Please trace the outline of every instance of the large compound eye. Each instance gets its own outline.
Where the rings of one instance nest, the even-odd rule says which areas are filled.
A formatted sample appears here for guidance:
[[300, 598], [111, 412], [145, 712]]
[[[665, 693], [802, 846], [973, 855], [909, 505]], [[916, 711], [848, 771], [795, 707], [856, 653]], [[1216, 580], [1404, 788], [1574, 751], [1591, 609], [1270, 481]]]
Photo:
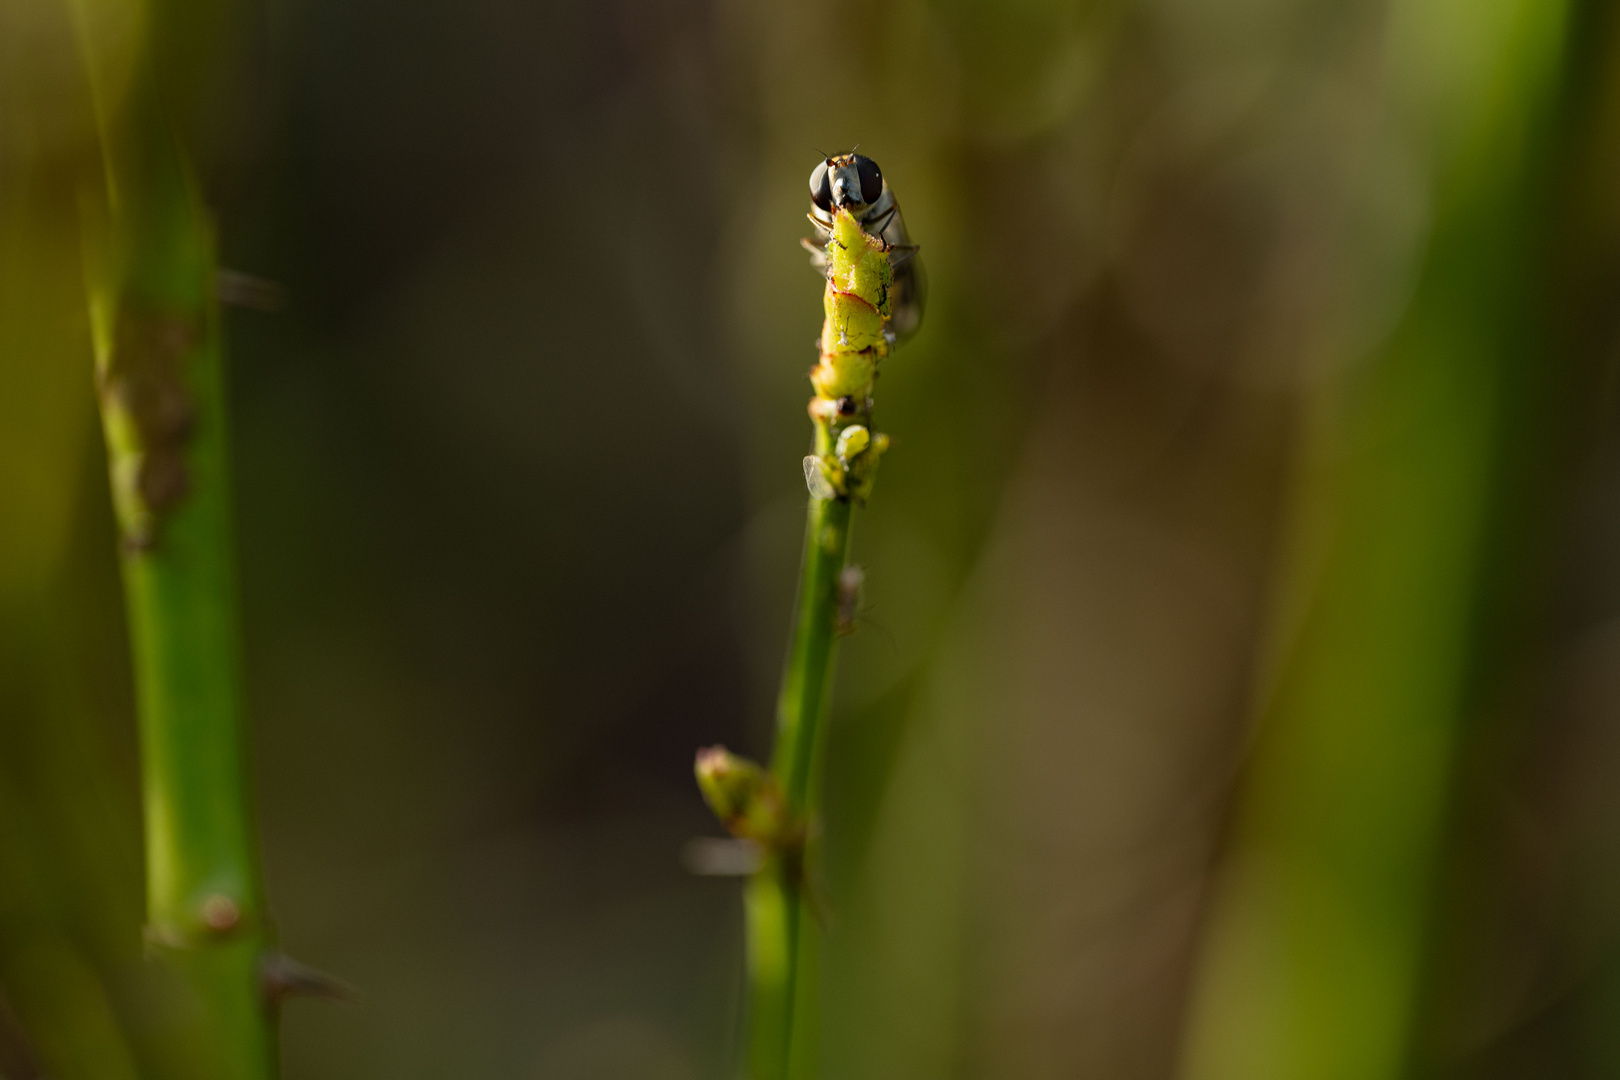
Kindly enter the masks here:
[[857, 155], [854, 160], [861, 185], [862, 202], [869, 205], [877, 202], [883, 190], [883, 179], [877, 164], [871, 159]]
[[809, 180], [809, 185], [813, 203], [819, 208], [829, 212], [832, 208], [832, 193], [831, 189], [828, 162], [824, 160], [814, 168]]

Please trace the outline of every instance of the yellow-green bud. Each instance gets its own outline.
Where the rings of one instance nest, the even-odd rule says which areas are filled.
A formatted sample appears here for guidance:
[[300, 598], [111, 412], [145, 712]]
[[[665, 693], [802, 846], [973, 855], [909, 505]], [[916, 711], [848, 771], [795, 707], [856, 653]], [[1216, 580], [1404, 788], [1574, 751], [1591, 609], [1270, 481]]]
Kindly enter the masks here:
[[[845, 396], [863, 399], [869, 395], [874, 381], [879, 350], [873, 349], [856, 352], [840, 352], [835, 348], [824, 352], [819, 362], [809, 375], [817, 396], [834, 401]], [[833, 324], [829, 322], [825, 325], [830, 329]]]
[[790, 826], [784, 798], [777, 780], [759, 764], [733, 754], [721, 745], [700, 750], [697, 754], [694, 771], [701, 793], [724, 827], [735, 836], [754, 841], [768, 848], [780, 848], [789, 842], [795, 831]]
[[869, 496], [875, 481], [879, 459], [889, 447], [891, 441], [888, 435], [881, 433], [867, 434], [864, 429], [857, 426], [845, 430], [840, 436], [838, 447], [841, 458], [849, 448], [844, 445], [844, 437], [859, 429], [863, 434], [858, 439], [862, 446], [862, 450], [846, 455], [851, 460], [846, 463], [844, 482], [844, 491], [858, 502], [864, 503]]
[[871, 441], [871, 435], [863, 425], [853, 425], [844, 429], [839, 435], [836, 445], [836, 454], [841, 464], [847, 469], [852, 459], [866, 450]]
[[893, 274], [886, 246], [880, 238], [866, 233], [858, 220], [842, 207], [837, 212], [828, 249], [829, 271], [828, 292], [859, 298], [883, 319], [887, 319], [890, 307], [888, 294]]

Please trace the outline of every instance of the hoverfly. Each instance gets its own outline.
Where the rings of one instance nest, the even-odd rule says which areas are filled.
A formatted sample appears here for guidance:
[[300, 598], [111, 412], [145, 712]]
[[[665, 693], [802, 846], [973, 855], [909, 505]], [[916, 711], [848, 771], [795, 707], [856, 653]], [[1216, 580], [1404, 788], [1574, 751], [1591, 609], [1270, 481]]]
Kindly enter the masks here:
[[875, 161], [853, 152], [827, 158], [815, 167], [809, 179], [812, 206], [808, 216], [816, 231], [816, 238], [801, 241], [811, 255], [812, 266], [825, 275], [829, 265], [826, 248], [833, 232], [836, 209], [848, 210], [868, 235], [881, 239], [888, 247], [894, 274], [889, 296], [892, 311], [884, 333], [892, 347], [914, 336], [922, 321], [925, 296], [925, 279], [917, 246], [911, 243], [898, 202]]

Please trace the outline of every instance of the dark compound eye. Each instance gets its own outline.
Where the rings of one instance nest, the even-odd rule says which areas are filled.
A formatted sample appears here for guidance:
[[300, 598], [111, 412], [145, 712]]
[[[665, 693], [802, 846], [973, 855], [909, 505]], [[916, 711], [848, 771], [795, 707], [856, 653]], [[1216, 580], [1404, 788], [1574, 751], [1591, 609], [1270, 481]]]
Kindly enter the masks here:
[[825, 211], [830, 211], [832, 207], [832, 193], [831, 189], [828, 162], [824, 160], [814, 168], [809, 180], [809, 185], [813, 203], [819, 208]]
[[877, 202], [881, 195], [883, 187], [882, 175], [876, 163], [867, 157], [857, 155], [855, 159], [856, 168], [860, 180], [862, 201], [868, 205]]
[[846, 396], [839, 399], [837, 403], [837, 410], [840, 416], [853, 416], [856, 411], [856, 404], [855, 399], [851, 396]]

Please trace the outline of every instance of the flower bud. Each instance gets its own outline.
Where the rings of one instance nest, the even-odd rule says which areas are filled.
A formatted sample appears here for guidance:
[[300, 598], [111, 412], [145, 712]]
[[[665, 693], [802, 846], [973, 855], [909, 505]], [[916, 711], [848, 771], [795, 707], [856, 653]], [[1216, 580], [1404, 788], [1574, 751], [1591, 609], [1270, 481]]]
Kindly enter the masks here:
[[852, 459], [866, 450], [871, 441], [871, 435], [866, 427], [859, 425], [853, 425], [846, 428], [839, 434], [836, 445], [836, 454], [839, 461], [847, 469]]
[[697, 782], [705, 800], [728, 831], [738, 837], [751, 840], [767, 848], [781, 848], [790, 842], [796, 831], [790, 826], [784, 798], [777, 780], [759, 764], [733, 754], [721, 745], [698, 751], [694, 767]]

